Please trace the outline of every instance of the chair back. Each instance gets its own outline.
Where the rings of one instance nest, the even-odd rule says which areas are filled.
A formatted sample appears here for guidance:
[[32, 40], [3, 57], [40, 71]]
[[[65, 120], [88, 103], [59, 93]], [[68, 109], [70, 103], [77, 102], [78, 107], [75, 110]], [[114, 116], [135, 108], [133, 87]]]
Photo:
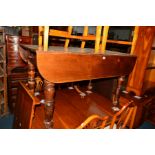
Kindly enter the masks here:
[[96, 114], [89, 116], [81, 125], [76, 128], [79, 129], [104, 129], [109, 118], [109, 116], [106, 116], [102, 118], [98, 115], [94, 115]]
[[[108, 35], [109, 26], [104, 26], [102, 30], [102, 26], [96, 26], [96, 31], [95, 35], [89, 34], [89, 29], [88, 31], [89, 26], [84, 26], [83, 30], [83, 34], [81, 35], [77, 35], [79, 34], [74, 35], [72, 34], [73, 28], [73, 26], [68, 26], [68, 27], [67, 31], [61, 30], [50, 29], [49, 26], [40, 26], [39, 29], [39, 46], [44, 46], [44, 51], [47, 51], [48, 49], [48, 44], [49, 36], [53, 36], [58, 37], [65, 38], [65, 42], [64, 47], [67, 48], [68, 48], [70, 40], [73, 39], [77, 39], [81, 41], [81, 48], [84, 48], [86, 43], [86, 41], [95, 41], [95, 45], [94, 49], [95, 52], [99, 52], [99, 49], [104, 52], [105, 51], [106, 43]], [[102, 31], [103, 31], [102, 37], [101, 35]], [[100, 47], [101, 45], [101, 49]]]
[[81, 125], [76, 128], [78, 129], [116, 129], [123, 129], [127, 128], [132, 129], [133, 127], [134, 122], [136, 114], [137, 108], [137, 106], [133, 105], [133, 101], [130, 101], [121, 108], [112, 118], [111, 120], [109, 116], [100, 117], [99, 115], [95, 115], [95, 114], [88, 117]]
[[137, 108], [138, 107], [133, 104], [133, 101], [130, 101], [121, 108], [120, 111], [117, 112], [113, 117], [110, 125], [110, 129], [113, 129], [115, 125], [117, 129], [121, 129], [128, 128], [132, 129], [133, 127], [134, 122], [136, 114]]

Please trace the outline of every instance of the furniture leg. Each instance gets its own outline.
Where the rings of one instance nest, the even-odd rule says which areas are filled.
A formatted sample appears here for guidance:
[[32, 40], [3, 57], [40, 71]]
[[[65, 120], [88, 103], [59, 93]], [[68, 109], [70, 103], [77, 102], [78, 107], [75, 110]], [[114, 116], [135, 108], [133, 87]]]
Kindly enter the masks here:
[[33, 64], [29, 61], [28, 62], [28, 86], [31, 92], [34, 93], [35, 85], [35, 68]]
[[45, 103], [45, 116], [44, 123], [45, 127], [49, 129], [52, 128], [53, 128], [53, 121], [54, 105], [54, 98], [55, 90], [54, 83], [52, 83], [46, 80], [44, 80], [44, 87]]
[[121, 88], [125, 78], [126, 77], [122, 76], [118, 78], [118, 82], [117, 86], [116, 91], [113, 97], [113, 105], [117, 107], [119, 104], [119, 100]]

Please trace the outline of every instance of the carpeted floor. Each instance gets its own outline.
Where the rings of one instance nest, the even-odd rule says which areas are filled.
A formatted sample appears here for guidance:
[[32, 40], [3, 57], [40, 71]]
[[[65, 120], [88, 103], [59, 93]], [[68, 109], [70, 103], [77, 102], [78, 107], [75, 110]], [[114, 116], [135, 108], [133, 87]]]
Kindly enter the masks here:
[[147, 122], [145, 122], [137, 129], [155, 129], [155, 125], [152, 124], [152, 123], [145, 121]]
[[12, 129], [13, 127], [13, 115], [10, 114], [2, 117], [0, 117], [0, 129]]
[[[13, 127], [13, 116], [14, 115], [10, 114], [2, 117], [0, 117], [0, 129], [12, 129]], [[137, 129], [155, 129], [155, 125], [154, 125], [149, 122], [145, 122]]]

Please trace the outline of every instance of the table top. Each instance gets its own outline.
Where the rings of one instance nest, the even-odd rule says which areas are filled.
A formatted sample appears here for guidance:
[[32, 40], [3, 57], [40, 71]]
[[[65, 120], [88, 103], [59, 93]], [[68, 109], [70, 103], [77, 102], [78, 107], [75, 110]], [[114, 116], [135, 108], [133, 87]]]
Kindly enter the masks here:
[[[95, 54], [94, 55], [98, 54], [107, 55], [107, 56], [110, 55], [114, 56], [115, 55], [123, 56], [132, 57], [136, 57], [133, 55], [131, 55], [127, 53], [122, 53], [117, 51], [113, 51], [107, 50], [103, 53], [100, 51], [97, 53], [94, 52], [96, 51], [92, 48], [83, 48], [83, 49], [79, 47], [71, 47], [65, 48], [62, 46], [49, 46], [48, 51], [45, 52], [53, 52], [57, 53], [58, 52], [63, 53], [61, 52], [65, 53], [78, 54], [93, 54], [91, 55]], [[20, 44], [21, 47], [27, 50], [30, 50], [32, 52], [43, 51], [43, 47], [39, 47], [38, 45], [34, 45]]]
[[21, 47], [25, 49], [23, 52], [24, 57], [28, 58], [29, 54], [25, 54], [28, 53], [34, 53], [35, 57], [35, 60], [33, 59], [42, 77], [48, 81], [55, 83], [75, 82], [76, 81], [90, 80], [94, 79], [107, 78], [120, 76], [124, 76], [130, 74], [134, 66], [137, 57], [129, 54], [120, 53], [120, 52], [107, 51], [103, 54], [104, 53], [94, 53], [94, 49], [86, 48], [82, 49], [77, 47], [71, 47], [67, 48], [56, 46], [51, 46], [48, 51], [44, 51], [36, 45], [23, 45], [22, 43]]

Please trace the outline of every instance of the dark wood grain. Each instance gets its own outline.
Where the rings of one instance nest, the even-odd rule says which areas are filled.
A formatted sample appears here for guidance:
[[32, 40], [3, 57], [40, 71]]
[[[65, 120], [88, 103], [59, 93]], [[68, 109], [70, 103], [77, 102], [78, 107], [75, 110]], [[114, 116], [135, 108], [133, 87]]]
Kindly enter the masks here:
[[17, 95], [17, 91], [14, 90], [17, 90], [19, 80], [22, 81], [28, 80], [27, 79], [27, 65], [22, 59], [19, 52], [19, 43], [20, 37], [18, 36], [6, 35], [6, 49], [7, 61], [7, 65], [8, 87], [8, 102], [9, 108], [11, 113], [14, 113], [15, 104], [16, 104]]
[[37, 66], [40, 73], [46, 80], [56, 83], [74, 82], [75, 81], [87, 80], [103, 78], [111, 77], [115, 77], [128, 74], [131, 72], [136, 60], [136, 57], [128, 55], [129, 56], [121, 55], [117, 55], [89, 54], [81, 53], [50, 52], [42, 52], [38, 51], [36, 52], [37, 56]]
[[[54, 123], [53, 129], [74, 129], [80, 125], [85, 119], [91, 115], [96, 114], [100, 116], [103, 116], [108, 115], [111, 117], [115, 114], [111, 107], [112, 107], [112, 102], [103, 96], [100, 95], [96, 93], [95, 92], [91, 94], [86, 96], [85, 98], [81, 98], [79, 94], [74, 90], [61, 89], [63, 90], [58, 90], [56, 91], [55, 102], [55, 108], [53, 117]], [[36, 106], [35, 113], [32, 125], [32, 128], [38, 129], [43, 128], [45, 128], [44, 121], [45, 117], [44, 112], [44, 105], [42, 104]]]

